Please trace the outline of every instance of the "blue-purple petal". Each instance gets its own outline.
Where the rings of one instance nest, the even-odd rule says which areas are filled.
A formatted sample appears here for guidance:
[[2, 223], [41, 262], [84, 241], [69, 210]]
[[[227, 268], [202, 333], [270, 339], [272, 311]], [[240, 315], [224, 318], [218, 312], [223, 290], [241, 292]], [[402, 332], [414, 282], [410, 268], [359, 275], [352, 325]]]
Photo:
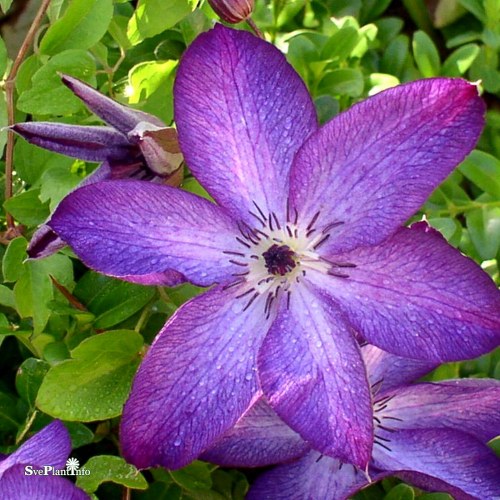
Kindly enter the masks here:
[[67, 459], [71, 450], [71, 442], [69, 433], [60, 420], [55, 420], [30, 438], [24, 443], [16, 451], [0, 462], [0, 477], [8, 469], [17, 464], [27, 464], [39, 466], [51, 466], [57, 469], [64, 468]]
[[369, 344], [365, 344], [361, 349], [364, 361], [366, 366], [370, 384], [374, 392], [386, 391], [409, 384], [415, 381], [428, 373], [437, 367], [440, 363], [425, 360], [405, 358], [389, 353]]
[[404, 472], [405, 479], [411, 481], [412, 473], [417, 473], [417, 479], [423, 474], [441, 481], [443, 486], [450, 485], [451, 489], [443, 488], [453, 494], [459, 489], [466, 495], [483, 500], [491, 500], [498, 499], [500, 492], [500, 459], [484, 444], [466, 433], [448, 429], [410, 429], [384, 434], [390, 440], [385, 442], [390, 451], [377, 445], [374, 448], [374, 465], [381, 469], [395, 472]]
[[0, 479], [0, 490], [2, 500], [90, 500], [90, 498], [84, 491], [77, 487], [69, 480], [59, 476], [47, 475], [25, 475], [25, 465], [16, 465], [6, 471]]
[[155, 275], [173, 270], [200, 286], [207, 286], [216, 282], [235, 281], [231, 274], [242, 271], [225, 252], [240, 248], [235, 238], [238, 233], [234, 223], [221, 209], [206, 200], [181, 190], [157, 184], [138, 181], [106, 181], [78, 189], [66, 197], [59, 205], [47, 224], [63, 239], [88, 266], [102, 273], [117, 277]]
[[369, 342], [384, 350], [401, 356], [439, 362], [468, 359], [484, 354], [500, 344], [500, 293], [491, 278], [474, 262], [449, 245], [438, 232], [418, 229], [401, 228], [395, 235], [378, 246], [361, 248], [343, 254], [329, 256], [335, 262], [349, 262], [357, 266], [348, 270], [349, 278], [338, 278], [315, 274], [315, 282], [329, 293], [345, 314], [352, 326]]
[[309, 285], [304, 282], [293, 290], [289, 303], [283, 301], [279, 314], [265, 339], [259, 354], [259, 375], [263, 391], [270, 405], [288, 425], [302, 436], [309, 445], [322, 453], [365, 468], [370, 458], [373, 436], [371, 398], [365, 369], [357, 342], [347, 327], [341, 314], [321, 295], [309, 289]]
[[317, 127], [314, 105], [302, 80], [275, 47], [247, 32], [233, 30], [217, 24], [214, 29], [199, 36], [185, 53], [178, 70], [174, 91], [175, 118], [182, 150], [189, 168], [213, 198], [235, 216], [252, 224], [256, 222], [249, 210], [258, 214], [255, 204], [267, 215], [272, 211], [283, 221], [285, 214], [289, 180], [289, 172], [295, 154], [304, 141]]
[[486, 442], [500, 435], [500, 381], [487, 379], [471, 379], [464, 383], [460, 380], [448, 381], [441, 383], [423, 383], [399, 389], [397, 393], [389, 403], [392, 415], [402, 420], [397, 426], [410, 429], [450, 428], [471, 434], [481, 441]]
[[248, 411], [216, 444], [202, 455], [201, 459], [226, 467], [260, 467], [287, 462], [300, 457], [308, 452], [310, 448], [300, 436], [281, 420], [265, 400], [261, 397]]
[[109, 127], [72, 125], [49, 122], [29, 122], [13, 125], [11, 129], [32, 144], [68, 156], [92, 162], [113, 161], [126, 161], [130, 163], [134, 157], [139, 155], [139, 148], [130, 143], [124, 135]]
[[391, 88], [355, 105], [329, 122], [310, 138], [298, 154], [291, 173], [290, 200], [298, 211], [300, 219], [309, 220], [320, 212], [315, 226], [319, 227], [342, 221], [321, 250], [333, 253], [344, 252], [360, 246], [368, 246], [380, 243], [389, 236], [412, 215], [416, 212], [431, 193], [451, 172], [475, 146], [483, 126], [485, 106], [478, 94], [477, 86], [460, 79], [438, 78], [418, 81]]
[[[252, 485], [247, 497], [248, 500], [344, 500], [350, 497], [360, 490], [370, 485], [366, 474], [353, 466], [322, 455], [312, 450], [302, 458], [290, 464], [285, 464], [274, 468], [260, 476]], [[369, 475], [372, 482], [376, 481], [388, 475], [387, 473], [374, 473]]]
[[125, 135], [136, 127], [141, 122], [145, 122], [160, 127], [166, 126], [161, 120], [154, 116], [121, 104], [114, 100], [102, 94], [85, 83], [78, 79], [67, 75], [62, 75], [61, 78], [63, 83], [78, 97], [84, 102], [88, 109], [118, 131]]
[[136, 376], [130, 396], [124, 408], [121, 427], [121, 443], [124, 457], [139, 468], [158, 466], [177, 468], [184, 466], [210, 447], [237, 422], [259, 395], [256, 367], [257, 351], [269, 327], [261, 313], [263, 305], [258, 300], [244, 310], [246, 300], [237, 296], [242, 292], [233, 287], [225, 291], [217, 287], [183, 305], [160, 332], [143, 361]]

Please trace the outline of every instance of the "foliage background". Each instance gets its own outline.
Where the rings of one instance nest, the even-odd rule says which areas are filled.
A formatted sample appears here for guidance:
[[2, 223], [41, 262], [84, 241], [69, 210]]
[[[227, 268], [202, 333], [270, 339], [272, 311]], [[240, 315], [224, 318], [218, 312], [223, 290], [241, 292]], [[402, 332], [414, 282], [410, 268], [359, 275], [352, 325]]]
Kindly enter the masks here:
[[[119, 416], [134, 374], [148, 344], [177, 307], [200, 291], [189, 284], [173, 289], [149, 288], [108, 278], [89, 271], [67, 249], [42, 261], [26, 261], [26, 244], [34, 230], [66, 194], [97, 166], [54, 154], [17, 139], [14, 150], [13, 196], [1, 200], [6, 211], [13, 216], [15, 227], [2, 215], [0, 309], [0, 452], [7, 453], [54, 418], [65, 420], [75, 446], [72, 455], [93, 472], [78, 479], [78, 485], [99, 498], [177, 499], [182, 498], [205, 499], [242, 498], [255, 472], [226, 470], [199, 461], [179, 471], [152, 470], [139, 473], [120, 458], [118, 443]], [[475, 260], [499, 283], [500, 229], [500, 2], [496, 0], [256, 0], [255, 21], [266, 37], [281, 49], [309, 86], [322, 123], [359, 100], [385, 88], [422, 77], [459, 76], [478, 82], [488, 105], [487, 125], [477, 148], [433, 194], [415, 219], [423, 216], [455, 246]], [[172, 121], [172, 86], [178, 61], [186, 47], [201, 32], [208, 29], [217, 18], [206, 2], [193, 0], [52, 0], [36, 37], [32, 54], [24, 59], [15, 79], [15, 121], [44, 120], [88, 125], [99, 123], [59, 80], [58, 71], [76, 76], [121, 102], [157, 115], [169, 125]], [[500, 378], [500, 350], [473, 361], [443, 365], [430, 376], [434, 380], [462, 376]], [[424, 493], [390, 478], [357, 495], [362, 498], [438, 500], [448, 495]], [[0, 38], [0, 70], [5, 88], [14, 57]], [[203, 195], [200, 185], [186, 172], [183, 188]], [[7, 125], [7, 106], [4, 93], [0, 94], [0, 125]], [[7, 13], [16, 6], [11, 0], [0, 0], [1, 12]], [[0, 149], [5, 149], [6, 131], [0, 132]]]

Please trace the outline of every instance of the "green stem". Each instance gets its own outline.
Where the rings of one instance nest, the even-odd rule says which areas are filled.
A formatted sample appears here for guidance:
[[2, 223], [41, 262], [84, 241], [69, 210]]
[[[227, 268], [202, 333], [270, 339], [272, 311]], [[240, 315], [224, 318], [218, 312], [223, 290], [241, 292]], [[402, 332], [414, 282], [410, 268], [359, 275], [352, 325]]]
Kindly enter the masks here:
[[476, 202], [472, 201], [472, 202], [462, 205], [457, 205], [450, 203], [446, 209], [436, 210], [429, 210], [428, 213], [433, 215], [442, 216], [450, 215], [454, 217], [459, 214], [475, 209], [488, 208], [500, 207], [500, 201], [488, 202]]

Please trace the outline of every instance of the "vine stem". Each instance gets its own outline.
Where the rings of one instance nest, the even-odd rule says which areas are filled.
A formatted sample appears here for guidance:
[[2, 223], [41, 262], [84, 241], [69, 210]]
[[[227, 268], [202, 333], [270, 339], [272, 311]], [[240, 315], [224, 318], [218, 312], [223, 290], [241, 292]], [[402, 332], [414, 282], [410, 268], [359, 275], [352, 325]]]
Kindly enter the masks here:
[[[30, 28], [27, 33], [5, 81], [5, 86], [8, 126], [13, 126], [15, 117], [14, 114], [14, 87], [15, 81], [19, 68], [23, 61], [36, 35], [36, 34], [50, 4], [51, 0], [43, 0]], [[14, 135], [10, 128], [7, 133], [5, 172], [5, 200], [11, 198], [13, 194], [13, 163]], [[6, 212], [7, 232], [13, 232], [16, 236], [16, 227], [12, 215]]]
[[264, 39], [264, 36], [256, 24], [251, 17], [248, 17], [246, 20], [247, 23], [254, 32], [259, 38]]

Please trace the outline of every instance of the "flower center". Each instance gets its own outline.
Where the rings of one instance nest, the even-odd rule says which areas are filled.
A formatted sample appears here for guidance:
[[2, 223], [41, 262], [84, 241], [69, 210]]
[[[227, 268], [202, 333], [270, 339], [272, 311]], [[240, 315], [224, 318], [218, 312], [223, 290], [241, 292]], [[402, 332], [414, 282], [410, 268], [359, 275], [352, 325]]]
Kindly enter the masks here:
[[254, 201], [256, 212], [249, 212], [256, 220], [255, 227], [241, 221], [238, 226], [240, 234], [235, 237], [240, 247], [223, 252], [229, 256], [230, 262], [240, 267], [240, 271], [233, 274], [235, 280], [225, 285], [224, 290], [238, 285], [243, 290], [237, 297], [246, 301], [243, 311], [260, 298], [264, 298], [263, 305], [266, 320], [270, 317], [271, 310], [283, 297], [289, 306], [292, 292], [310, 272], [327, 274], [335, 278], [348, 278], [347, 269], [357, 267], [350, 262], [334, 262], [321, 255], [321, 248], [335, 230], [342, 222], [331, 222], [327, 224], [320, 222], [320, 212], [316, 213], [310, 221], [300, 221], [296, 210], [291, 211], [288, 206], [285, 220], [281, 220], [272, 212], [266, 215]]
[[279, 276], [284, 276], [296, 267], [296, 253], [287, 245], [283, 245], [273, 244], [268, 250], [262, 253], [265, 262], [265, 266], [271, 275]]

